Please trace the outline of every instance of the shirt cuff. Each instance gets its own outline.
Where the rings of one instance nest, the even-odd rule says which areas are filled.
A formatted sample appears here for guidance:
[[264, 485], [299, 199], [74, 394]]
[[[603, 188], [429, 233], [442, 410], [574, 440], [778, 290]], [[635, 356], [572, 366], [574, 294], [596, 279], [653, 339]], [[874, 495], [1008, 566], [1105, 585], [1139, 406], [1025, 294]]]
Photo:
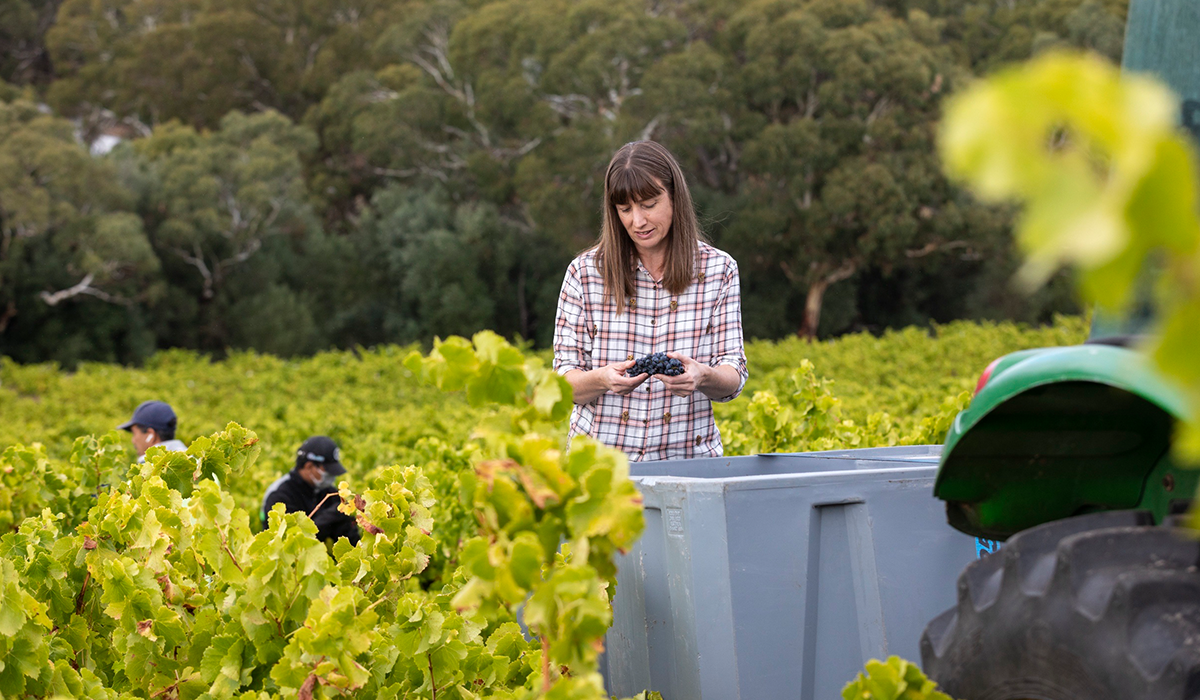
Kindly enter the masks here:
[[720, 358], [711, 366], [715, 367], [725, 365], [734, 367], [738, 372], [740, 380], [737, 389], [726, 397], [711, 399], [714, 403], [723, 403], [731, 401], [737, 398], [742, 392], [748, 377], [748, 371], [745, 370], [745, 364], [738, 359], [730, 358]]

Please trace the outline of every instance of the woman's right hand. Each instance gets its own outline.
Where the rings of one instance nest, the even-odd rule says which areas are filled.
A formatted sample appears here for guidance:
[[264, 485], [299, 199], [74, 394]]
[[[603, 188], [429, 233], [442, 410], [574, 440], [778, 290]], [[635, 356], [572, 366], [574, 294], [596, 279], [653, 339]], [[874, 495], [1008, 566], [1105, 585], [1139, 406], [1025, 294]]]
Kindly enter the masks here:
[[580, 370], [569, 370], [564, 376], [571, 385], [573, 390], [575, 403], [583, 405], [591, 403], [604, 394], [610, 391], [619, 395], [626, 396], [648, 379], [649, 375], [644, 373], [630, 378], [625, 374], [636, 362], [631, 360], [611, 364], [588, 371]]
[[610, 364], [600, 369], [605, 385], [609, 391], [624, 396], [628, 395], [647, 380], [651, 376], [645, 373], [630, 377], [626, 375], [627, 371], [635, 365], [636, 361], [631, 360]]

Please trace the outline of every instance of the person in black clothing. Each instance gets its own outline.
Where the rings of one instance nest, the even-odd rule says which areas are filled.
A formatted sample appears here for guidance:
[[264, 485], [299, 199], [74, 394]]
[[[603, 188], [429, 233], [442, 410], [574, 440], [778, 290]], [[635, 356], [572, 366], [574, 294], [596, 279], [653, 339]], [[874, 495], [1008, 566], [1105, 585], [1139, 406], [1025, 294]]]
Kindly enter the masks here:
[[[360, 534], [357, 524], [353, 518], [337, 510], [340, 500], [336, 495], [335, 477], [345, 474], [346, 470], [339, 460], [340, 452], [335, 442], [327, 436], [313, 436], [306, 440], [298, 449], [294, 468], [270, 485], [265, 494], [260, 515], [263, 529], [267, 528], [268, 514], [276, 503], [283, 503], [286, 511], [310, 513], [321, 503], [319, 510], [311, 516], [318, 529], [317, 538], [321, 541], [346, 537], [352, 545], [358, 542]], [[322, 502], [328, 494], [335, 494]]]

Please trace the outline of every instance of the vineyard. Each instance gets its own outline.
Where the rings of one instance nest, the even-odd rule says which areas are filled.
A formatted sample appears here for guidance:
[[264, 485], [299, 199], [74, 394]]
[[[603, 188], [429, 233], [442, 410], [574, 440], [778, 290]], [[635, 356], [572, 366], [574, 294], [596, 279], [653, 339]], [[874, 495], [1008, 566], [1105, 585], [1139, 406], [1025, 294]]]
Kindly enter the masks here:
[[[452, 337], [426, 354], [399, 347], [329, 353], [292, 361], [244, 352], [217, 363], [187, 352], [161, 352], [139, 369], [87, 363], [68, 375], [51, 365], [21, 366], [0, 357], [0, 577], [0, 697], [173, 698], [605, 698], [596, 663], [609, 622], [614, 553], [630, 546], [642, 531], [641, 503], [623, 455], [584, 439], [562, 445], [570, 402], [567, 383], [548, 370], [546, 357], [526, 353], [484, 332], [470, 341]], [[1046, 328], [962, 322], [813, 344], [793, 340], [747, 345], [751, 378], [741, 399], [716, 408], [728, 455], [939, 442], [989, 360], [1016, 349], [1078, 343], [1087, 335], [1085, 319], [1061, 318]], [[341, 446], [349, 478], [341, 484], [342, 510], [357, 518], [364, 535], [358, 546], [321, 544], [306, 516], [273, 512], [267, 530], [259, 532], [257, 509], [265, 486], [289, 468], [294, 448], [311, 434], [330, 434]], [[127, 434], [111, 430], [148, 397], [169, 401], [178, 412], [187, 454], [151, 450], [144, 465], [135, 465]]]

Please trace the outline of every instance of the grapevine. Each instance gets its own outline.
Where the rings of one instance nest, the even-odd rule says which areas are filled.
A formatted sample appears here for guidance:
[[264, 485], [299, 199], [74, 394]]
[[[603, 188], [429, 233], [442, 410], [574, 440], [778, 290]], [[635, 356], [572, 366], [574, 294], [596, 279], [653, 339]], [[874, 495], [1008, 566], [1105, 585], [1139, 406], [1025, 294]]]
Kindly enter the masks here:
[[[69, 460], [55, 460], [39, 447], [8, 449], [5, 464], [34, 470], [60, 488], [23, 492], [29, 509], [43, 505], [0, 539], [0, 645], [6, 661], [0, 675], [0, 695], [13, 696], [220, 698], [446, 697], [605, 698], [595, 661], [611, 617], [609, 597], [615, 581], [614, 554], [632, 545], [642, 528], [640, 496], [628, 478], [624, 455], [584, 439], [566, 449], [536, 429], [558, 424], [571, 399], [564, 381], [492, 334], [480, 334], [473, 342], [452, 338], [429, 355], [408, 360], [431, 383], [465, 390], [470, 401], [491, 406], [496, 419], [447, 462], [472, 465], [452, 478], [441, 462], [448, 446], [434, 445], [424, 466], [380, 468], [356, 493], [347, 480], [340, 485], [341, 509], [359, 521], [364, 533], [360, 544], [317, 542], [315, 525], [303, 514], [271, 511], [266, 530], [254, 533], [250, 515], [226, 489], [254, 470], [262, 449], [256, 434], [233, 423], [214, 435], [195, 439], [186, 454], [151, 450], [144, 466], [113, 458], [117, 437], [80, 438]], [[459, 549], [464, 528], [447, 528], [453, 543], [443, 542], [434, 514], [457, 494], [435, 491], [435, 481], [468, 497], [463, 506], [478, 525]], [[421, 579], [436, 556], [457, 552], [457, 566], [446, 560], [437, 576]], [[516, 625], [516, 607], [522, 605], [531, 638]]]
[[[0, 357], [0, 545], [0, 693], [5, 697], [309, 698], [358, 697], [605, 698], [596, 669], [616, 579], [612, 555], [630, 546], [642, 528], [641, 506], [623, 455], [584, 438], [565, 445], [565, 424], [572, 406], [569, 386], [538, 358], [484, 333], [440, 342], [429, 354], [389, 347], [289, 361], [245, 352], [218, 363], [185, 352], [164, 352], [140, 370], [87, 364], [71, 375], [50, 366], [20, 366]], [[991, 356], [1022, 347], [1070, 342], [1082, 336], [1084, 320], [1066, 319], [1047, 329], [965, 324], [848, 338], [825, 344], [750, 343], [748, 397], [716, 408], [729, 453], [938, 441], [961, 398]], [[365, 535], [358, 546], [317, 541], [311, 521], [299, 514], [270, 513], [266, 531], [259, 531], [257, 512], [263, 488], [287, 468], [296, 445], [316, 431], [336, 436], [351, 472], [340, 486], [340, 508], [357, 519]], [[134, 464], [126, 435], [109, 430], [149, 393], [171, 402], [180, 413], [186, 454], [151, 448], [143, 465]]]

